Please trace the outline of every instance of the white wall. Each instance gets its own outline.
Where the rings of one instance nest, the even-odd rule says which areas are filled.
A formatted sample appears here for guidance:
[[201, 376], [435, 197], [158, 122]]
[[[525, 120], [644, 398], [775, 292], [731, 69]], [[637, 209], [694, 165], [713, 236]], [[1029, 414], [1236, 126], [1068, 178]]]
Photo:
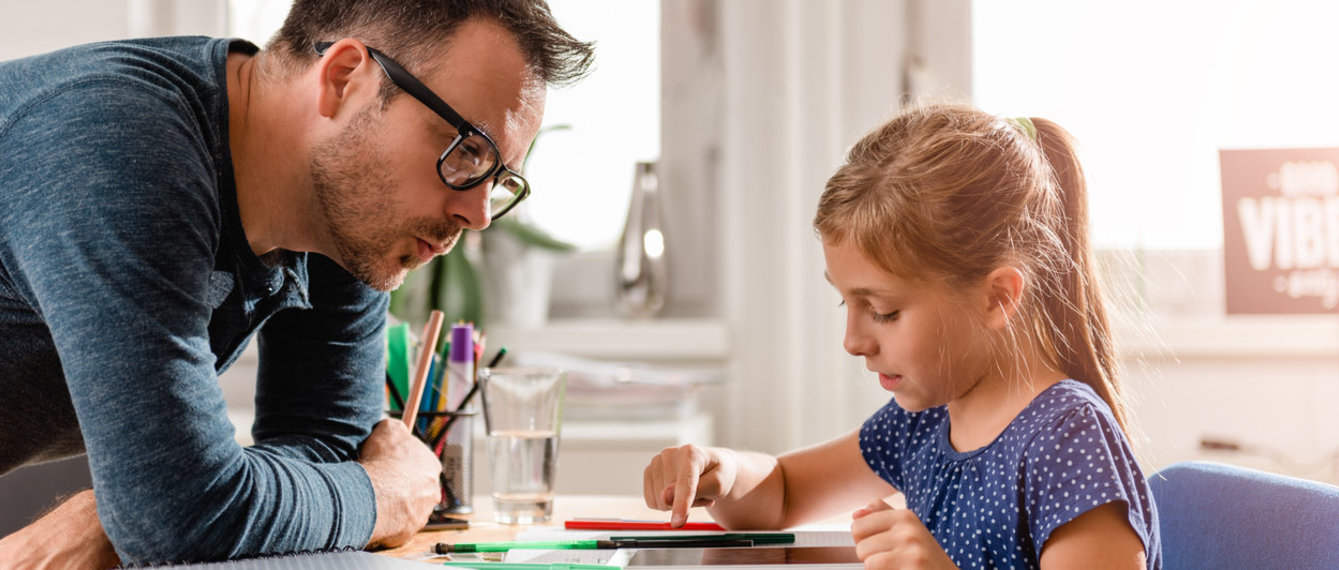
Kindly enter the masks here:
[[4, 3], [4, 18], [0, 18], [0, 60], [12, 59], [88, 42], [158, 35], [183, 35], [196, 34], [222, 36], [226, 30], [224, 14], [225, 0], [43, 0], [39, 2], [8, 1]]
[[[1139, 448], [1147, 468], [1160, 468], [1174, 462], [1199, 459], [1221, 461], [1339, 484], [1339, 417], [1332, 412], [1339, 395], [1339, 315], [1256, 316], [1223, 316], [1224, 296], [1221, 253], [1217, 251], [1147, 252], [1137, 266], [1107, 272], [1115, 281], [1126, 280], [1143, 293], [1137, 301], [1145, 310], [1126, 308], [1117, 331], [1124, 377], [1133, 401], [1132, 410], [1145, 436]], [[1202, 439], [1238, 444], [1240, 451], [1201, 450]]]
[[[1131, 391], [1138, 399], [1133, 410], [1147, 438], [1139, 450], [1146, 467], [1159, 468], [1174, 462], [1200, 459], [1226, 462], [1339, 484], [1339, 418], [1333, 411], [1339, 399], [1339, 356], [1321, 354], [1285, 357], [1274, 355], [1234, 355], [1218, 350], [1213, 354], [1154, 359], [1142, 370], [1135, 370], [1125, 378]], [[1244, 449], [1236, 452], [1203, 450], [1199, 445], [1205, 438], [1236, 443]], [[1339, 342], [1339, 327], [1330, 326], [1328, 336]]]
[[130, 27], [126, 1], [93, 2], [67, 0], [47, 2], [5, 2], [5, 17], [0, 25], [0, 59], [10, 59], [45, 52], [75, 44], [128, 37]]

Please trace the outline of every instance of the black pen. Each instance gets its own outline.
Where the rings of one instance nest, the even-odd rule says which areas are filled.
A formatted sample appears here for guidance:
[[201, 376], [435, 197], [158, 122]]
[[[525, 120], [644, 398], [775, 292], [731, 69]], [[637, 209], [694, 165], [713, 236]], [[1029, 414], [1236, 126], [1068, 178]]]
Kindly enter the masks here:
[[694, 548], [717, 547], [750, 547], [754, 545], [753, 540], [741, 539], [708, 539], [690, 540], [653, 538], [649, 539], [592, 540], [477, 543], [437, 543], [434, 547], [435, 554], [494, 552], [503, 552], [522, 549], [570, 550], [637, 548]]
[[696, 539], [668, 538], [658, 539], [634, 539], [610, 540], [619, 545], [617, 548], [706, 548], [729, 547], [751, 547], [755, 545], [755, 540], [734, 538], [730, 539]]
[[490, 361], [487, 368], [495, 368], [500, 362], [507, 352], [507, 347], [500, 347], [498, 352], [495, 355]]
[[788, 544], [796, 542], [794, 533], [774, 532], [765, 533], [739, 533], [705, 534], [665, 535], [631, 535], [623, 536], [617, 535], [611, 536], [608, 540], [617, 541], [640, 541], [644, 542], [649, 540], [668, 541], [702, 541], [751, 540], [755, 545], [762, 544]]
[[[471, 401], [476, 394], [480, 389], [480, 383], [476, 380], [471, 387], [456, 409], [454, 414], [448, 418], [441, 431], [438, 439], [444, 438], [449, 429], [452, 425], [460, 416], [460, 414]], [[507, 347], [500, 347], [498, 351], [488, 364], [487, 368], [493, 368], [498, 365], [507, 352]]]
[[386, 371], [386, 385], [390, 393], [394, 407], [402, 411], [404, 406], [404, 401], [389, 371]]

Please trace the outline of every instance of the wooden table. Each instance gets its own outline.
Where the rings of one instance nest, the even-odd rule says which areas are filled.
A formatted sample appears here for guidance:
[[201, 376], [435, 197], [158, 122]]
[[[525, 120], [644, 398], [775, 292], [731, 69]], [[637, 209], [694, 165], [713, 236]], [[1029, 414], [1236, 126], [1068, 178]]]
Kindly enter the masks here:
[[[403, 558], [416, 559], [431, 551], [436, 543], [503, 541], [512, 540], [519, 533], [530, 528], [545, 527], [561, 529], [565, 520], [581, 517], [618, 518], [669, 521], [669, 511], [656, 511], [646, 506], [643, 497], [623, 496], [559, 496], [554, 499], [553, 516], [549, 522], [539, 525], [501, 525], [493, 522], [492, 498], [488, 496], [480, 496], [473, 499], [474, 513], [458, 516], [470, 520], [470, 529], [461, 530], [422, 531], [407, 543], [394, 549], [383, 550], [378, 553]], [[689, 521], [711, 521], [710, 517], [703, 508], [690, 509]]]

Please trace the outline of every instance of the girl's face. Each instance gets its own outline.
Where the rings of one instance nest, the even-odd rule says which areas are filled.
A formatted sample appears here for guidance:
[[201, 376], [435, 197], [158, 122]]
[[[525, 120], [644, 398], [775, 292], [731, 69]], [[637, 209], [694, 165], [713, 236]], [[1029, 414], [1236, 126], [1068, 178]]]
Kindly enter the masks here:
[[849, 241], [840, 245], [823, 244], [827, 279], [839, 292], [847, 313], [844, 347], [850, 354], [864, 358], [868, 369], [877, 373], [881, 386], [892, 393], [901, 407], [913, 412], [947, 404], [969, 394], [987, 375], [992, 350], [984, 326], [986, 303], [974, 303], [974, 292], [951, 291], [932, 282], [906, 280], [885, 272]]

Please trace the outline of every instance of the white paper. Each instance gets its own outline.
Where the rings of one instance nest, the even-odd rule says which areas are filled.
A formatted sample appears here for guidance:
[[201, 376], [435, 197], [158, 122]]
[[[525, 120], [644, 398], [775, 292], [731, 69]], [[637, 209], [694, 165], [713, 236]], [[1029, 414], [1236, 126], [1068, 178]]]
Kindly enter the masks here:
[[[502, 561], [521, 563], [552, 563], [597, 564], [625, 566], [633, 553], [631, 549], [579, 550], [542, 550], [516, 549], [507, 552]], [[719, 535], [731, 533], [732, 531], [644, 531], [638, 530], [608, 531], [567, 530], [548, 527], [539, 527], [524, 530], [516, 536], [515, 541], [547, 541], [608, 539], [613, 536], [682, 536], [686, 534]], [[854, 542], [845, 523], [830, 525], [816, 525], [775, 532], [791, 533], [795, 535], [795, 542], [784, 546], [805, 547], [836, 546], [853, 546]], [[778, 544], [764, 544], [756, 547], [772, 547], [783, 546]], [[748, 570], [742, 566], [732, 566], [729, 570]]]

